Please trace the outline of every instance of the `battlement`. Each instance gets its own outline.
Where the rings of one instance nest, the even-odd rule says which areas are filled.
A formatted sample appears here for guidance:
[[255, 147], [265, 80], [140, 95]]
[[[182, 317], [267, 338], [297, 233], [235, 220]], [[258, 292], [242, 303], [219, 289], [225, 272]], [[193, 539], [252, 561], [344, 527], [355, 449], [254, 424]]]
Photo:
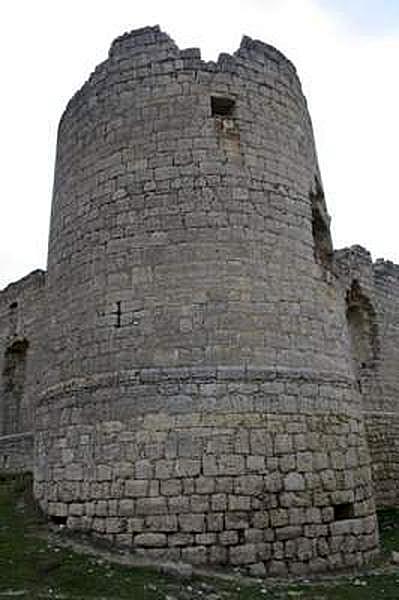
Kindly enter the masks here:
[[167, 47], [171, 53], [175, 52], [177, 58], [179, 54], [179, 49], [171, 37], [160, 29], [159, 25], [154, 26], [149, 26], [130, 31], [125, 33], [114, 40], [111, 45], [108, 56], [112, 59], [119, 59], [126, 55], [132, 56], [144, 51], [149, 47]]
[[111, 45], [107, 59], [98, 66], [80, 90], [78, 90], [69, 102], [64, 113], [79, 107], [81, 103], [100, 93], [103, 85], [106, 81], [108, 74], [119, 71], [134, 72], [140, 77], [162, 75], [173, 72], [200, 71], [211, 73], [229, 73], [250, 79], [255, 77], [257, 83], [263, 83], [272, 86], [273, 82], [270, 78], [281, 77], [287, 86], [294, 86], [301, 94], [301, 85], [294, 66], [282, 53], [272, 46], [244, 35], [238, 49], [232, 54], [221, 52], [216, 61], [204, 61], [201, 57], [201, 50], [197, 48], [180, 49], [170, 36], [156, 25], [130, 31], [115, 39]]

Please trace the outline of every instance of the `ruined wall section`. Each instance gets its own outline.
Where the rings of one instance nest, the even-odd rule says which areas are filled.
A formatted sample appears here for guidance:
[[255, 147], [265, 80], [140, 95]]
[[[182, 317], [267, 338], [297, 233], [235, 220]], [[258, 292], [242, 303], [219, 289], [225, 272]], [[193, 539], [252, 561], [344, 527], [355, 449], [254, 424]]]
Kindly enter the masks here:
[[158, 28], [145, 28], [116, 40], [107, 59], [71, 101], [60, 123], [49, 248], [48, 271], [50, 368], [42, 387], [37, 422], [35, 493], [46, 513], [72, 528], [88, 530], [154, 559], [241, 565], [258, 574], [304, 573], [361, 564], [376, 554], [378, 544], [369, 459], [359, 395], [345, 348], [345, 303], [334, 283], [329, 226], [307, 107], [293, 66], [276, 49], [245, 37], [234, 56], [221, 55], [217, 63], [202, 62], [198, 49], [181, 50]]
[[379, 304], [378, 323], [381, 339], [381, 350], [380, 377], [382, 393], [375, 396], [373, 403], [368, 408], [366, 416], [373, 455], [374, 469], [377, 473], [379, 484], [376, 488], [376, 496], [378, 504], [388, 506], [398, 506], [399, 502], [399, 373], [398, 369], [399, 359], [399, 266], [385, 260], [378, 260], [373, 266], [375, 293]]
[[11, 471], [32, 470], [33, 448], [34, 415], [38, 389], [42, 372], [45, 367], [44, 351], [45, 284], [45, 272], [37, 270], [0, 291], [0, 466], [0, 470]]
[[341, 296], [345, 302], [344, 306], [345, 322], [343, 333], [347, 346], [347, 354], [350, 359], [350, 365], [356, 380], [362, 399], [363, 408], [365, 411], [374, 409], [376, 405], [376, 397], [380, 398], [381, 392], [380, 367], [381, 361], [381, 348], [382, 340], [378, 321], [381, 308], [374, 284], [374, 279], [372, 259], [370, 253], [361, 246], [356, 245], [351, 247], [338, 250], [334, 252], [334, 263], [339, 277], [338, 284]]
[[374, 489], [377, 506], [397, 506], [399, 501], [399, 454], [398, 450], [399, 414], [399, 378], [397, 368], [399, 356], [399, 267], [390, 262], [379, 260], [373, 264], [370, 253], [359, 245], [334, 252], [334, 257], [339, 273], [342, 288], [341, 295], [346, 298], [347, 308], [347, 331], [349, 343], [352, 337], [352, 367], [361, 393], [368, 443], [371, 455]]

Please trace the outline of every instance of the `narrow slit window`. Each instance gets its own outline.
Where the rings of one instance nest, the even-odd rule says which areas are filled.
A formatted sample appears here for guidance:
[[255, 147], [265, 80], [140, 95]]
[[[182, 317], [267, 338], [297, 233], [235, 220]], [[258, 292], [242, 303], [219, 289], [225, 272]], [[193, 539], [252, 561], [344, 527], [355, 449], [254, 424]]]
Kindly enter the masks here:
[[233, 117], [234, 110], [235, 106], [235, 101], [232, 99], [227, 97], [211, 96], [211, 111], [213, 117], [217, 116], [230, 118]]
[[122, 314], [121, 305], [121, 301], [117, 301], [116, 304], [116, 309], [115, 314], [114, 312], [116, 318], [115, 325], [116, 328], [120, 328], [121, 326], [121, 320]]

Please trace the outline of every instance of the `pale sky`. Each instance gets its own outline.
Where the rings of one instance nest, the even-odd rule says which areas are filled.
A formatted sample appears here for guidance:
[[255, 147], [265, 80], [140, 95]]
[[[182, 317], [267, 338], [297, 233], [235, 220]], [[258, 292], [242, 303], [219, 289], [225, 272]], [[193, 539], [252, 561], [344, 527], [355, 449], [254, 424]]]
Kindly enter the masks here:
[[0, 63], [2, 83], [0, 98], [0, 157], [2, 169], [0, 236], [0, 288], [38, 268], [45, 268], [57, 125], [67, 101], [84, 82], [97, 64], [105, 59], [112, 40], [123, 32], [147, 25], [158, 24], [173, 37], [180, 48], [199, 46], [205, 59], [216, 59], [219, 52], [235, 52], [244, 33], [276, 46], [296, 65], [312, 116], [327, 203], [332, 220], [332, 231], [335, 248], [357, 243], [368, 247], [374, 259], [382, 257], [399, 263], [398, 200], [397, 172], [399, 132], [399, 0], [200, 0], [139, 0], [3, 0], [0, 5]]

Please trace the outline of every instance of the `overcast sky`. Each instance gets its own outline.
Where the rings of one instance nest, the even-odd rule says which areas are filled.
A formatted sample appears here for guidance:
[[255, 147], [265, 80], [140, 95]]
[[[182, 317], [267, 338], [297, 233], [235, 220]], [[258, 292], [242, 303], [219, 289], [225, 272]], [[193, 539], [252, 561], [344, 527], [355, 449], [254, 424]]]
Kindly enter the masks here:
[[335, 248], [358, 243], [372, 251], [373, 258], [383, 257], [399, 263], [398, 196], [399, 92], [399, 0], [171, 0], [67, 0], [2, 0], [0, 6], [0, 62], [2, 86], [0, 101], [1, 218], [0, 223], [0, 288], [37, 268], [45, 268], [57, 124], [67, 101], [83, 83], [97, 64], [105, 58], [111, 41], [123, 32], [146, 25], [160, 24], [182, 48], [200, 45], [204, 59], [216, 59], [219, 52], [235, 52], [243, 33], [275, 45], [293, 61], [301, 78], [313, 121], [327, 203], [331, 217]]

